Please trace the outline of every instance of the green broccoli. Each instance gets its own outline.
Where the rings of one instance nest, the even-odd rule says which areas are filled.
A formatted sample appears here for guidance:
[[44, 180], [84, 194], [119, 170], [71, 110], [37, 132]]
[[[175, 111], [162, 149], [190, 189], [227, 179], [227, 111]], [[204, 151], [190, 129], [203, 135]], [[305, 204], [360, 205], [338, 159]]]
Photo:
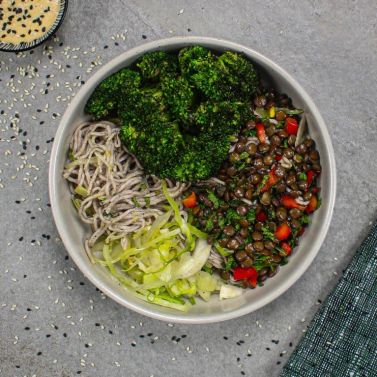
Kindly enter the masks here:
[[239, 54], [227, 52], [218, 57], [209, 50], [200, 46], [183, 48], [176, 56], [158, 51], [143, 55], [131, 69], [125, 68], [104, 80], [93, 93], [84, 109], [96, 119], [116, 116], [121, 124], [121, 139], [127, 149], [137, 157], [146, 172], [162, 178], [168, 178], [180, 181], [192, 181], [209, 178], [217, 172], [228, 155], [231, 136], [238, 134], [241, 127], [252, 115], [250, 107], [251, 97], [258, 89], [257, 76], [251, 63]]
[[168, 76], [162, 80], [162, 89], [164, 100], [173, 119], [179, 120], [186, 124], [190, 124], [192, 121], [192, 109], [194, 105], [195, 99], [195, 94], [191, 86], [187, 80], [183, 77], [177, 77]]
[[251, 110], [248, 104], [243, 102], [229, 102], [231, 101], [215, 102], [208, 101], [201, 103], [194, 115], [195, 121], [201, 132], [208, 132], [213, 136], [220, 137], [223, 135], [228, 136], [238, 134], [241, 127], [251, 116]]
[[214, 60], [213, 56], [211, 51], [201, 46], [190, 46], [180, 50], [178, 56], [179, 65], [182, 75], [191, 80], [192, 75], [196, 73], [201, 71], [203, 67]]
[[252, 63], [239, 53], [227, 51], [220, 56], [217, 61], [217, 65], [222, 73], [222, 77], [225, 81], [221, 84], [225, 88], [229, 88], [229, 92], [227, 94], [230, 98], [243, 99], [251, 98], [251, 96], [256, 94], [259, 86], [259, 79], [256, 71]]
[[162, 51], [156, 51], [143, 55], [136, 63], [136, 67], [140, 70], [142, 78], [147, 82], [155, 82], [163, 77], [168, 74], [178, 74], [178, 69], [177, 58], [172, 55], [166, 53]]
[[259, 83], [257, 74], [252, 64], [240, 54], [227, 51], [216, 60], [209, 61], [205, 64], [201, 64], [199, 69], [192, 76], [192, 80], [196, 87], [209, 99], [215, 101], [231, 100], [234, 101], [245, 101], [257, 92]]
[[127, 68], [124, 68], [102, 81], [90, 97], [85, 107], [85, 111], [93, 116], [94, 119], [100, 119], [115, 115], [117, 111], [121, 98], [131, 92], [140, 87], [141, 81], [140, 75], [138, 73]]

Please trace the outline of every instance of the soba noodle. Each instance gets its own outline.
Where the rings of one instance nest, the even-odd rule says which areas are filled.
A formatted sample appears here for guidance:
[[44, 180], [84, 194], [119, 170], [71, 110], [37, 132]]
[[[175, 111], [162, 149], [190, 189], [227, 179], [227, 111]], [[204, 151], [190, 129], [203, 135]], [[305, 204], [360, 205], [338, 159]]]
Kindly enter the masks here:
[[[63, 175], [69, 182], [73, 195], [79, 186], [85, 189], [87, 193], [78, 206], [78, 212], [81, 219], [84, 223], [90, 224], [93, 232], [85, 243], [86, 250], [90, 256], [90, 250], [99, 238], [104, 235], [110, 239], [120, 239], [125, 248], [128, 239], [124, 236], [138, 230], [152, 223], [155, 218], [164, 212], [164, 207], [167, 203], [162, 191], [161, 180], [153, 176], [146, 176], [136, 158], [128, 152], [122, 144], [119, 135], [119, 127], [110, 122], [103, 121], [95, 123], [83, 123], [75, 131], [72, 137], [70, 145], [72, 160], [65, 168]], [[188, 188], [188, 184], [166, 180], [169, 193], [173, 198], [177, 198]], [[183, 216], [187, 216], [186, 212], [182, 211]]]

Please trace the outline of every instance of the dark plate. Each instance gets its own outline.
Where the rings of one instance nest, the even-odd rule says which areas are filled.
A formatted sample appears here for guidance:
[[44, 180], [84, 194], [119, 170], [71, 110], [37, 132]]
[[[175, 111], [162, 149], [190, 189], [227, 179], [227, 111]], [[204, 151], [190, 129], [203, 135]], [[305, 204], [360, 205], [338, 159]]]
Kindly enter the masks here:
[[34, 48], [38, 46], [50, 38], [58, 30], [62, 23], [64, 19], [68, 6], [68, 0], [60, 0], [60, 8], [59, 13], [52, 27], [46, 34], [39, 38], [31, 42], [18, 44], [17, 45], [9, 43], [2, 43], [0, 40], [0, 51], [9, 52], [17, 52], [29, 50]]

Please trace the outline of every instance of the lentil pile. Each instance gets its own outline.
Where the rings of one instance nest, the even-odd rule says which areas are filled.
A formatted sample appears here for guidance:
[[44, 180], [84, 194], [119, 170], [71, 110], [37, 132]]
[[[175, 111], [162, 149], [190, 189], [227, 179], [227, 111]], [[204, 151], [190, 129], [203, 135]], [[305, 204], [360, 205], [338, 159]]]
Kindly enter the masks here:
[[285, 264], [309, 222], [309, 214], [316, 210], [320, 204], [319, 195], [320, 189], [317, 185], [317, 179], [321, 171], [319, 156], [314, 140], [309, 137], [297, 138], [303, 111], [294, 108], [290, 99], [285, 95], [278, 94], [273, 90], [254, 98], [253, 103], [255, 118], [248, 121], [233, 144], [229, 158], [223, 163], [217, 178], [195, 186], [190, 198], [195, 200], [188, 206], [194, 218], [194, 224], [207, 233], [209, 242], [221, 257], [221, 262], [213, 263], [223, 279], [237, 281], [244, 287], [254, 287], [278, 272], [279, 266]]

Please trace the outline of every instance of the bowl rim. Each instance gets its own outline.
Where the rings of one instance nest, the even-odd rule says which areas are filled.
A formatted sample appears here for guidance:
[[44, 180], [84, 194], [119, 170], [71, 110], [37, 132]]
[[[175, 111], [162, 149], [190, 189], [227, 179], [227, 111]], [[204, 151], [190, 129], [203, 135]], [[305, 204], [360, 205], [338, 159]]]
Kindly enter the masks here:
[[[23, 42], [17, 45], [6, 43], [0, 42], [0, 52], [12, 52], [16, 53], [31, 50], [39, 46], [43, 43], [50, 39], [58, 30], [62, 24], [67, 13], [68, 5], [69, 0], [60, 0], [61, 4], [61, 9], [58, 14], [56, 21], [54, 23], [53, 27], [44, 35], [37, 39], [27, 43]], [[14, 46], [12, 47], [5, 47], [7, 46]]]
[[57, 196], [57, 179], [60, 172], [56, 165], [57, 157], [63, 142], [62, 137], [67, 126], [65, 119], [69, 117], [70, 110], [79, 103], [85, 91], [80, 90], [71, 102], [63, 116], [55, 136], [50, 158], [49, 175], [49, 191], [52, 213], [59, 233], [66, 249], [75, 263], [86, 277], [97, 287], [108, 296], [121, 305], [138, 313], [152, 318], [174, 323], [199, 324], [219, 322], [243, 316], [259, 309], [276, 299], [291, 287], [306, 271], [318, 253], [328, 231], [334, 209], [336, 193], [336, 171], [335, 156], [330, 136], [324, 121], [318, 109], [311, 98], [296, 80], [280, 66], [256, 51], [243, 45], [231, 41], [218, 38], [197, 36], [182, 36], [162, 39], [139, 45], [128, 50], [111, 60], [91, 76], [85, 85], [97, 83], [109, 70], [109, 68], [121, 64], [121, 62], [138, 54], [157, 49], [170, 47], [182, 43], [186, 45], [203, 44], [210, 44], [214, 47], [230, 49], [237, 51], [245, 51], [258, 61], [263, 63], [285, 79], [297, 92], [300, 97], [308, 104], [317, 123], [323, 138], [329, 164], [329, 196], [326, 211], [323, 215], [323, 221], [318, 235], [310, 247], [310, 251], [293, 272], [273, 291], [254, 302], [250, 302], [242, 307], [228, 312], [221, 312], [213, 314], [198, 315], [187, 317], [180, 313], [161, 313], [156, 309], [148, 309], [128, 301], [100, 279], [92, 274], [91, 269], [81, 261], [71, 249], [71, 243], [68, 236], [63, 230], [64, 221], [61, 215], [60, 205]]

